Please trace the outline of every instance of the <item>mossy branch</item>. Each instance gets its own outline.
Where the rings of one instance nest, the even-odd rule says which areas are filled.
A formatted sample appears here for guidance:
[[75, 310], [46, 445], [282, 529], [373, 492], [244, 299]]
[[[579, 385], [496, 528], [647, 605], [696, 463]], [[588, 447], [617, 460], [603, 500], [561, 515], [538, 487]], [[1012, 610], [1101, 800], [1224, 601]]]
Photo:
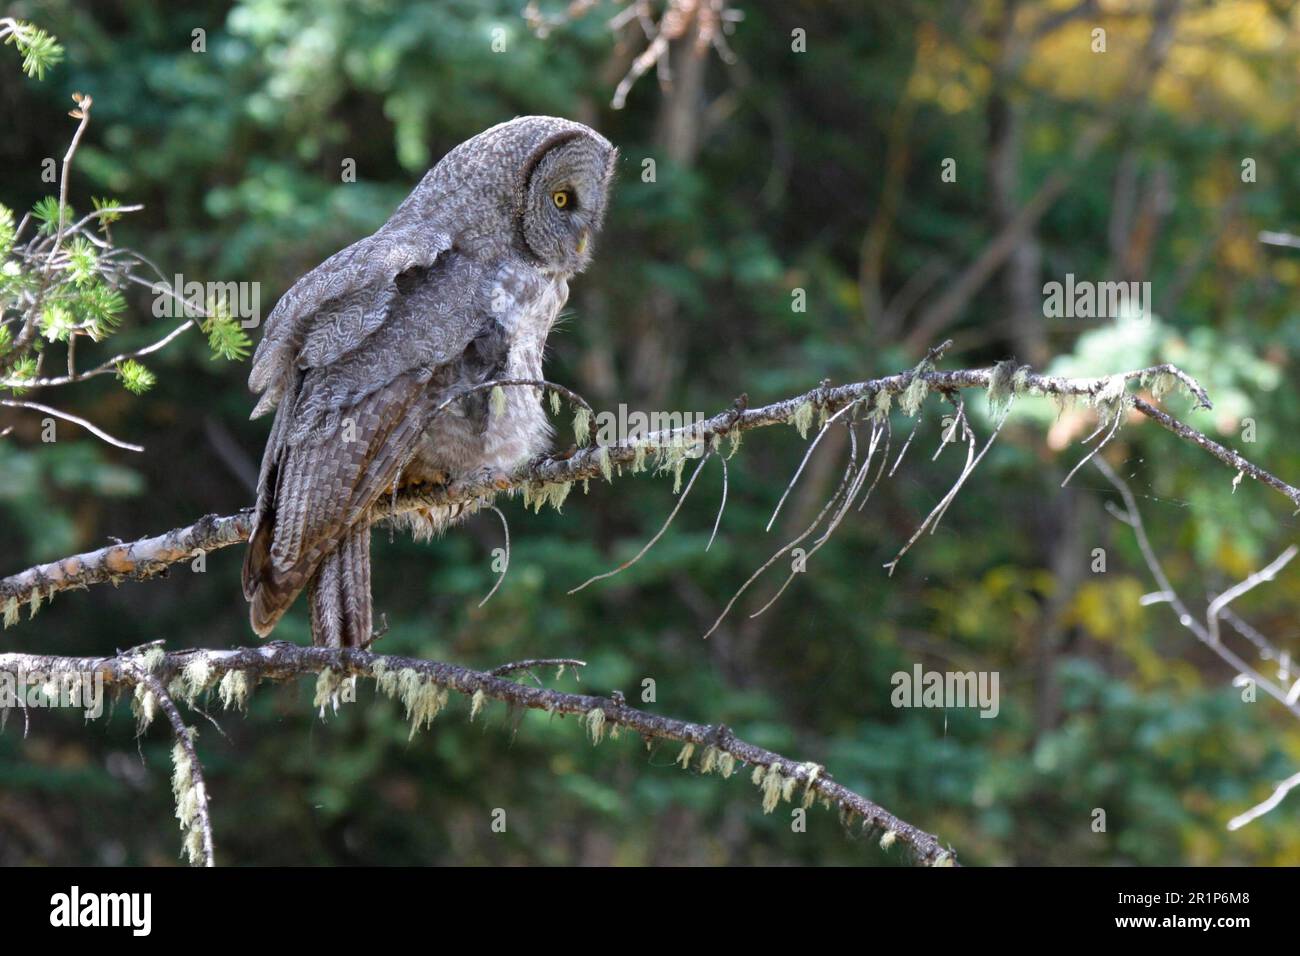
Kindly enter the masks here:
[[[735, 446], [741, 433], [755, 428], [789, 423], [806, 405], [829, 417], [855, 403], [865, 408], [882, 396], [901, 395], [923, 379], [928, 393], [950, 394], [965, 389], [1011, 388], [1015, 394], [1081, 398], [1093, 402], [1120, 402], [1220, 460], [1231, 469], [1279, 491], [1300, 509], [1300, 490], [1134, 394], [1122, 390], [1116, 399], [1116, 386], [1151, 380], [1153, 376], [1172, 376], [1184, 386], [1199, 408], [1212, 408], [1209, 397], [1195, 380], [1170, 364], [1095, 378], [1069, 378], [1040, 375], [1023, 366], [1010, 375], [998, 367], [948, 371], [910, 370], [881, 378], [833, 387], [824, 385], [800, 395], [753, 409], [741, 402], [695, 425], [614, 444], [583, 448], [565, 457], [544, 457], [512, 474], [479, 472], [442, 486], [411, 489], [378, 503], [372, 515], [378, 521], [439, 506], [484, 507], [500, 493], [522, 493], [526, 500], [564, 501], [562, 492], [576, 482], [640, 471], [651, 452], [667, 461], [681, 458], [689, 445], [711, 449], [727, 436]], [[0, 580], [0, 604], [6, 627], [18, 622], [23, 605], [32, 613], [59, 591], [160, 575], [169, 566], [246, 540], [251, 530], [251, 509], [227, 516], [208, 515], [192, 525], [128, 543], [124, 542], [29, 568]]]
[[[258, 681], [287, 681], [306, 675], [317, 675], [317, 703], [321, 706], [338, 701], [338, 691], [348, 679], [373, 679], [381, 692], [402, 699], [414, 731], [430, 722], [445, 708], [450, 691], [470, 698], [469, 718], [478, 714], [486, 700], [502, 701], [510, 706], [579, 717], [595, 744], [623, 729], [640, 735], [648, 743], [671, 741], [683, 744], [675, 762], [685, 769], [728, 777], [742, 764], [753, 768], [753, 778], [762, 791], [764, 810], [771, 813], [780, 800], [838, 808], [843, 824], [879, 837], [882, 848], [901, 843], [920, 865], [956, 865], [956, 855], [936, 838], [839, 783], [818, 764], [797, 761], [738, 738], [726, 725], [701, 724], [650, 713], [630, 706], [617, 690], [607, 697], [569, 693], [518, 683], [501, 674], [541, 665], [578, 666], [583, 662], [570, 660], [524, 661], [485, 672], [447, 663], [347, 649], [305, 647], [274, 640], [262, 646], [227, 650], [184, 650], [164, 652], [155, 644], [145, 656], [134, 650], [112, 657], [84, 658], [14, 653], [0, 655], [0, 673], [93, 674], [102, 678], [105, 687], [147, 688], [171, 720], [186, 759], [178, 761], [177, 775], [199, 771], [197, 753], [171, 698], [178, 696], [191, 705], [202, 695], [213, 691], [226, 706], [242, 707]], [[200, 835], [204, 852], [195, 860], [211, 861], [211, 832], [207, 820], [206, 790], [199, 775], [195, 784], [203, 795]], [[240, 694], [227, 693], [237, 683]]]

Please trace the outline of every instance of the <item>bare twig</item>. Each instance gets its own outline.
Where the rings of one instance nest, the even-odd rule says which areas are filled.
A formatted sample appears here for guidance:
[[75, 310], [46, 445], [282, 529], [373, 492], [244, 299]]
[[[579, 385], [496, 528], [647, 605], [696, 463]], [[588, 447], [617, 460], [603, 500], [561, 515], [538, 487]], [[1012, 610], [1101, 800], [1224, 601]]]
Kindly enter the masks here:
[[991, 447], [1009, 416], [1011, 409], [1009, 404], [1001, 415], [988, 439], [976, 455], [975, 450], [975, 435], [968, 431], [968, 457], [962, 471], [948, 492], [932, 510], [917, 528], [912, 536], [891, 561], [884, 565], [891, 576], [902, 558], [927, 529], [932, 533], [965, 482]]
[[[808, 527], [799, 535], [776, 551], [763, 565], [756, 569], [732, 596], [714, 622], [702, 637], [706, 639], [714, 633], [746, 590], [767, 570], [785, 554], [791, 551], [812, 534], [848, 488], [856, 472], [857, 450], [856, 432], [850, 428], [850, 447], [849, 460], [840, 484]], [[878, 429], [873, 432], [871, 449], [873, 453], [878, 437]]]
[[85, 429], [108, 444], [133, 452], [144, 452], [144, 447], [117, 439], [85, 419], [42, 404], [24, 400], [0, 399], [0, 406], [26, 409], [41, 412], [73, 423]]
[[843, 415], [855, 406], [851, 404], [846, 406], [829, 418], [822, 426], [808, 447], [803, 458], [780, 498], [764, 530], [769, 532], [781, 509], [807, 465], [815, 449], [834, 423]]
[[[1146, 603], [1169, 603], [1178, 616], [1179, 622], [1237, 672], [1247, 678], [1284, 706], [1294, 716], [1300, 718], [1299, 682], [1286, 689], [1271, 681], [1223, 644], [1218, 626], [1221, 617], [1264, 652], [1273, 646], [1261, 637], [1249, 637], [1245, 623], [1230, 618], [1229, 603], [1260, 584], [1272, 580], [1300, 551], [1296, 545], [1292, 544], [1268, 565], [1212, 600], [1207, 608], [1204, 624], [1197, 620], [1172, 586], [1151, 545], [1133, 494], [1128, 485], [1101, 456], [1092, 459], [1096, 467], [1118, 491], [1124, 503], [1124, 511], [1107, 502], [1111, 514], [1132, 528], [1144, 560], [1161, 591]], [[1228, 830], [1236, 830], [1275, 808], [1300, 781], [1300, 772], [1279, 784], [1268, 799], [1229, 821]]]
[[[1095, 447], [1076, 464], [1061, 482], [1061, 487], [1065, 487], [1073, 477], [1082, 467], [1102, 450], [1110, 442], [1117, 432], [1124, 416], [1124, 410], [1121, 406], [1114, 411], [1110, 429], [1100, 443]], [[1104, 415], [1096, 430], [1085, 442], [1089, 441], [1107, 425]]]
[[69, 231], [64, 219], [68, 204], [71, 164], [89, 121], [92, 97], [76, 95], [77, 109], [71, 113], [79, 121], [62, 164], [56, 226], [52, 246], [41, 270], [41, 281], [26, 319], [7, 356], [0, 358], [0, 371], [6, 370], [14, 360], [25, 352], [35, 337], [42, 311], [42, 303], [48, 288], [54, 261], [65, 236]]
[[[647, 47], [636, 56], [626, 74], [617, 86], [610, 106], [614, 109], [622, 109], [632, 88], [639, 79], [652, 68], [657, 69], [662, 87], [672, 82], [667, 53], [672, 43], [691, 41], [692, 55], [700, 56], [712, 46], [724, 62], [733, 62], [734, 58], [724, 36], [744, 17], [742, 12], [731, 8], [727, 0], [665, 0], [656, 20], [648, 0], [631, 0], [626, 8], [608, 21], [609, 28], [616, 33], [636, 19], [647, 41]], [[563, 13], [547, 15], [541, 11], [536, 0], [529, 0], [523, 11], [526, 22], [538, 37], [544, 38], [552, 31], [586, 15], [598, 4], [592, 0], [571, 0]]]
[[504, 581], [508, 570], [510, 558], [510, 543], [509, 526], [505, 514], [493, 505], [489, 509], [497, 514], [502, 524], [504, 539], [504, 562], [496, 581], [477, 607], [483, 607], [496, 592]]
[[676, 504], [659, 530], [634, 556], [613, 569], [593, 576], [568, 591], [570, 595], [582, 590], [594, 582], [612, 577], [638, 562], [665, 533], [686, 500], [705, 464], [713, 452], [709, 449], [701, 458], [684, 489], [679, 496]]
[[1271, 245], [1295, 248], [1300, 249], [1300, 236], [1279, 232], [1261, 231], [1258, 235], [1258, 240], [1262, 243]]
[[706, 544], [705, 551], [709, 550], [717, 535], [726, 505], [728, 492], [728, 475], [727, 456], [721, 455], [720, 459], [722, 467], [722, 486], [719, 506], [712, 531], [709, 540]]
[[[1202, 622], [1198, 619], [1172, 586], [1150, 542], [1133, 494], [1128, 485], [1101, 456], [1093, 459], [1094, 465], [1118, 491], [1124, 504], [1124, 511], [1108, 506], [1111, 513], [1132, 528], [1144, 560], [1159, 589], [1160, 597], [1173, 608], [1181, 625], [1191, 631], [1201, 642], [1238, 672], [1248, 677], [1295, 716], [1300, 718], [1300, 703], [1289, 699], [1287, 690], [1268, 679], [1219, 640], [1217, 618], [1221, 606], [1215, 609], [1213, 601]], [[1243, 582], [1251, 587], [1263, 580], [1267, 580], [1295, 556], [1295, 546], [1289, 548], [1267, 568]]]
[[1226, 826], [1229, 831], [1235, 831], [1276, 808], [1292, 789], [1300, 784], [1300, 771], [1285, 780], [1279, 783], [1269, 798], [1245, 812], [1231, 819]]
[[1221, 594], [1211, 602], [1207, 610], [1207, 623], [1211, 639], [1216, 643], [1220, 640], [1219, 623], [1222, 613], [1230, 602], [1262, 583], [1272, 581], [1278, 572], [1288, 564], [1300, 551], [1300, 547], [1292, 544], [1268, 565]]
[[[883, 473], [889, 454], [889, 443], [892, 436], [888, 426], [883, 425], [874, 430], [866, 459], [858, 470], [843, 497], [838, 508], [828, 523], [826, 528], [803, 556], [801, 566], [806, 570], [807, 564], [820, 548], [828, 541], [858, 497], [869, 471], [882, 433], [885, 437], [886, 445], [874, 480], [863, 497], [864, 504]], [[748, 616], [752, 619], [760, 616], [777, 601], [793, 581], [797, 572], [792, 568], [786, 579], [768, 601]]]

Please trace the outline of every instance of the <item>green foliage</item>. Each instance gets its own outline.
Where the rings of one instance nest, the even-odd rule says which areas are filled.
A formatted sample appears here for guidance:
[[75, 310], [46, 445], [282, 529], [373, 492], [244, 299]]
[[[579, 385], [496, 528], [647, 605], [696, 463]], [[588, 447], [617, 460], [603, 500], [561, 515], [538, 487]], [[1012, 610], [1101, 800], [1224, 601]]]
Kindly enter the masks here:
[[84, 237], [76, 236], [69, 242], [66, 252], [68, 259], [68, 271], [73, 281], [79, 285], [87, 285], [97, 277], [96, 267], [98, 263], [98, 258], [94, 248]]
[[232, 361], [242, 361], [250, 354], [252, 343], [250, 337], [237, 320], [231, 317], [223, 303], [210, 303], [208, 308], [209, 316], [202, 321], [202, 328], [208, 339], [209, 346], [213, 353], [213, 360], [219, 357]]
[[7, 257], [12, 250], [16, 236], [15, 221], [13, 211], [0, 203], [0, 259]]
[[118, 200], [112, 198], [92, 197], [92, 203], [102, 230], [107, 232], [107, 227], [122, 218], [122, 213], [118, 211], [123, 204]]
[[21, 395], [27, 389], [20, 383], [37, 377], [37, 359], [33, 356], [27, 356], [18, 360], [11, 368], [8, 376], [11, 383], [8, 387], [15, 395]]
[[52, 301], [44, 305], [39, 325], [41, 334], [51, 342], [55, 341], [66, 342], [77, 327], [78, 323], [71, 312], [61, 303], [57, 301]]
[[14, 44], [23, 58], [22, 69], [30, 77], [43, 80], [47, 70], [61, 62], [65, 51], [55, 37], [25, 21], [14, 21], [9, 33], [5, 38], [5, 44]]
[[124, 388], [133, 393], [139, 395], [150, 389], [156, 382], [155, 376], [149, 369], [132, 359], [127, 359], [118, 363], [116, 367], [116, 373]]
[[61, 205], [57, 197], [47, 195], [36, 202], [32, 209], [32, 215], [40, 224], [40, 232], [47, 235], [53, 235], [61, 228], [66, 228], [75, 218], [75, 212], [70, 205]]
[[87, 333], [94, 341], [101, 341], [119, 328], [126, 310], [126, 300], [120, 291], [97, 280], [89, 288], [79, 291], [73, 298], [75, 312], [84, 316], [84, 325]]

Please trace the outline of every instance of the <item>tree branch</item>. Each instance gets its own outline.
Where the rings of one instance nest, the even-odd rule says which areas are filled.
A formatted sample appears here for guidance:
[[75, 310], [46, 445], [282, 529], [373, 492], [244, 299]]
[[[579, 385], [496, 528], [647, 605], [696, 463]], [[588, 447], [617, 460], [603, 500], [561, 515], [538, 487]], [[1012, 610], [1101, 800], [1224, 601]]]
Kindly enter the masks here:
[[[839, 783], [813, 762], [800, 762], [737, 738], [725, 725], [706, 725], [658, 715], [628, 706], [619, 691], [608, 697], [574, 694], [517, 683], [497, 674], [440, 662], [347, 649], [304, 647], [274, 640], [260, 647], [225, 650], [131, 651], [111, 657], [83, 658], [11, 653], [0, 655], [0, 673], [57, 675], [71, 673], [98, 676], [106, 686], [137, 686], [144, 676], [160, 702], [177, 695], [191, 704], [202, 694], [216, 689], [226, 706], [241, 705], [258, 680], [283, 681], [310, 674], [318, 674], [316, 703], [335, 701], [344, 681], [357, 676], [375, 680], [380, 691], [403, 702], [414, 730], [437, 716], [451, 690], [471, 697], [471, 720], [487, 699], [554, 714], [578, 716], [596, 744], [620, 727], [641, 735], [648, 745], [657, 740], [683, 743], [675, 762], [683, 768], [730, 777], [739, 763], [753, 767], [751, 779], [762, 791], [765, 812], [771, 812], [782, 799], [793, 804], [799, 798], [805, 808], [815, 801], [839, 808], [843, 822], [880, 835], [882, 848], [901, 842], [921, 865], [956, 865], [956, 856], [936, 838]], [[505, 669], [545, 664], [582, 664], [574, 660], [516, 662]], [[211, 857], [210, 829], [205, 836], [203, 860]], [[192, 767], [199, 767], [191, 746]]]
[[[1199, 621], [1173, 587], [1160, 562], [1148, 537], [1134, 496], [1128, 485], [1103, 458], [1096, 458], [1093, 463], [1119, 493], [1124, 503], [1124, 510], [1108, 505], [1107, 510], [1115, 517], [1131, 527], [1143, 558], [1159, 590], [1147, 603], [1168, 603], [1177, 615], [1180, 624], [1189, 630], [1214, 653], [1239, 673], [1246, 676], [1300, 719], [1300, 704], [1291, 699], [1287, 689], [1273, 683], [1222, 643], [1217, 623], [1223, 607], [1219, 600], [1212, 602], [1206, 612], [1204, 625]], [[1270, 580], [1277, 570], [1291, 560], [1296, 552], [1293, 545], [1265, 569], [1251, 576], [1233, 591], [1244, 586], [1252, 587], [1264, 580]]]
[[[184, 847], [191, 862], [209, 867], [215, 866], [215, 856], [207, 789], [194, 741], [195, 732], [186, 726], [178, 708], [166, 687], [139, 658], [120, 659], [122, 679], [151, 696], [154, 704], [162, 709], [172, 727], [176, 740], [173, 753], [174, 770], [173, 787], [177, 804], [176, 816], [186, 836]], [[27, 655], [9, 655], [20, 659]]]
[[[1178, 382], [1195, 398], [1197, 407], [1212, 408], [1208, 395], [1194, 379], [1170, 364], [1095, 378], [1069, 378], [1037, 374], [1025, 366], [1011, 372], [1001, 365], [992, 368], [945, 371], [920, 369], [836, 387], [824, 385], [797, 396], [756, 408], [732, 407], [694, 425], [615, 444], [586, 447], [567, 457], [544, 457], [512, 474], [479, 472], [440, 486], [419, 486], [378, 502], [373, 515], [376, 521], [434, 508], [457, 507], [472, 511], [490, 505], [499, 492], [522, 493], [526, 504], [561, 500], [571, 484], [603, 477], [612, 481], [615, 471], [639, 471], [650, 454], [658, 458], [661, 468], [681, 462], [692, 448], [714, 448], [723, 438], [761, 427], [809, 420], [818, 413], [829, 417], [854, 404], [865, 410], [922, 382], [927, 392], [949, 393], [974, 388], [1064, 399], [1073, 397], [1096, 403], [1123, 402], [1182, 439], [1197, 445], [1233, 469], [1278, 490], [1300, 509], [1300, 490], [1123, 388], [1167, 375]], [[123, 542], [26, 569], [0, 580], [0, 598], [6, 627], [16, 623], [23, 603], [33, 615], [43, 602], [62, 590], [157, 576], [172, 565], [246, 540], [251, 531], [252, 513], [247, 509], [230, 516], [207, 515], [193, 525], [129, 543]]]
[[[0, 399], [0, 406], [26, 409], [44, 413], [75, 424], [85, 429], [101, 440], [109, 444], [122, 449], [139, 453], [144, 452], [144, 447], [117, 439], [84, 418], [38, 403], [22, 400]], [[70, 340], [69, 347], [75, 340]]]
[[[597, 744], [608, 727], [628, 729], [647, 737], [683, 743], [677, 762], [688, 768], [699, 746], [699, 771], [729, 774], [737, 761], [754, 766], [753, 782], [762, 788], [764, 808], [769, 812], [783, 799], [791, 801], [800, 785], [805, 807], [815, 800], [838, 806], [846, 819], [862, 818], [863, 826], [882, 833], [882, 846], [901, 840], [923, 864], [952, 864], [956, 859], [936, 839], [827, 777], [816, 764], [799, 763], [736, 738], [725, 726], [696, 724], [631, 709], [617, 691], [610, 698], [571, 694], [518, 684], [498, 672], [484, 673], [451, 664], [380, 655], [355, 649], [307, 648], [273, 641], [263, 647], [221, 651], [150, 651], [148, 672], [141, 676], [139, 651], [108, 658], [70, 658], [23, 654], [0, 655], [0, 671], [95, 672], [108, 683], [143, 685], [144, 677], [155, 677], [163, 695], [147, 684], [158, 703], [179, 692], [188, 703], [218, 682], [227, 706], [259, 680], [285, 680], [304, 674], [318, 674], [316, 704], [337, 703], [342, 681], [360, 676], [376, 680], [381, 690], [404, 701], [415, 728], [433, 719], [451, 689], [472, 696], [471, 719], [488, 698], [552, 713], [579, 714]], [[418, 486], [376, 504], [375, 521], [440, 507], [473, 511], [490, 505], [500, 491], [522, 492], [526, 503], [560, 502], [572, 483], [644, 468], [651, 452], [658, 470], [678, 470], [694, 449], [717, 450], [722, 438], [771, 424], [793, 424], [803, 435], [818, 413], [828, 421], [853, 408], [883, 427], [895, 394], [907, 414], [916, 414], [930, 390], [951, 398], [961, 389], [984, 388], [995, 403], [1027, 395], [1082, 399], [1098, 407], [1104, 418], [1131, 407], [1235, 469], [1264, 482], [1300, 508], [1300, 491], [1126, 390], [1131, 383], [1179, 384], [1195, 398], [1197, 407], [1211, 408], [1209, 397], [1193, 378], [1167, 364], [1098, 378], [1074, 379], [1044, 376], [1006, 362], [992, 368], [940, 371], [932, 368], [942, 345], [914, 370], [834, 388], [827, 383], [798, 396], [750, 410], [745, 399], [701, 423], [614, 444], [585, 448], [569, 456], [541, 458], [513, 474], [479, 472], [440, 486]], [[61, 590], [162, 574], [170, 565], [246, 540], [252, 528], [251, 510], [228, 516], [209, 515], [191, 526], [132, 543], [121, 543], [32, 568], [0, 581], [5, 625], [16, 623], [22, 603], [34, 614], [40, 604]], [[188, 812], [187, 846], [197, 846], [196, 859], [211, 860], [211, 833], [196, 752], [183, 722], [177, 732], [177, 777], [183, 767], [204, 797], [202, 812]], [[582, 439], [590, 434], [590, 410], [584, 407], [574, 424]], [[180, 715], [167, 712], [175, 728]]]
[[[1239, 674], [1247, 678], [1286, 708], [1295, 717], [1300, 718], [1300, 704], [1297, 700], [1300, 680], [1286, 687], [1270, 680], [1224, 644], [1221, 638], [1219, 623], [1222, 619], [1260, 650], [1264, 657], [1275, 651], [1271, 642], [1229, 612], [1227, 605], [1233, 600], [1262, 583], [1271, 581], [1300, 551], [1293, 543], [1267, 566], [1211, 600], [1206, 610], [1204, 623], [1199, 622], [1173, 587], [1149, 539], [1134, 495], [1130, 487], [1102, 457], [1094, 460], [1095, 466], [1114, 487], [1123, 501], [1123, 510], [1107, 501], [1107, 511], [1132, 529], [1144, 561], [1160, 590], [1142, 600], [1143, 604], [1168, 603], [1177, 616], [1180, 624], [1189, 630], [1206, 646]], [[1228, 830], [1238, 829], [1277, 806], [1300, 781], [1300, 773], [1279, 784], [1269, 798], [1254, 808], [1233, 818], [1228, 824]], [[1279, 678], [1286, 681], [1287, 675], [1283, 672]]]

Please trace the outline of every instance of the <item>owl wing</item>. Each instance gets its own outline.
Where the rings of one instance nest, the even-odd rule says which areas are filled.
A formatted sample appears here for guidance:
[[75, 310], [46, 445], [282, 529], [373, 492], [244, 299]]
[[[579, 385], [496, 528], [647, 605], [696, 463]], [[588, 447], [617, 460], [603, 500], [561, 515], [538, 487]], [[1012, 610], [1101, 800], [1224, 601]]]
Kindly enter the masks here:
[[[395, 272], [386, 267], [372, 285], [346, 288], [341, 295], [361, 304], [359, 313], [344, 326], [346, 338], [335, 336], [338, 294], [323, 301], [328, 323], [310, 315], [296, 320], [302, 336], [280, 335], [276, 341], [293, 344], [283, 357], [281, 377], [268, 384], [263, 400], [278, 385], [279, 405], [262, 466], [254, 528], [245, 559], [243, 582], [255, 631], [267, 634], [324, 561], [358, 522], [369, 522], [368, 512], [380, 496], [397, 482], [449, 386], [462, 378], [462, 366], [475, 364], [476, 342], [500, 328], [487, 310], [476, 305], [484, 274], [479, 264], [453, 252], [444, 252], [436, 263]], [[268, 328], [268, 337], [285, 325]], [[290, 308], [282, 314], [287, 318], [297, 314]]]
[[395, 229], [387, 226], [335, 254], [298, 280], [281, 298], [267, 319], [263, 338], [256, 351], [249, 379], [250, 390], [262, 394], [251, 416], [256, 418], [277, 406], [293, 376], [293, 369], [324, 366], [353, 351], [377, 330], [390, 311], [402, 277], [416, 275], [432, 266], [453, 245], [449, 233], [435, 230]]

